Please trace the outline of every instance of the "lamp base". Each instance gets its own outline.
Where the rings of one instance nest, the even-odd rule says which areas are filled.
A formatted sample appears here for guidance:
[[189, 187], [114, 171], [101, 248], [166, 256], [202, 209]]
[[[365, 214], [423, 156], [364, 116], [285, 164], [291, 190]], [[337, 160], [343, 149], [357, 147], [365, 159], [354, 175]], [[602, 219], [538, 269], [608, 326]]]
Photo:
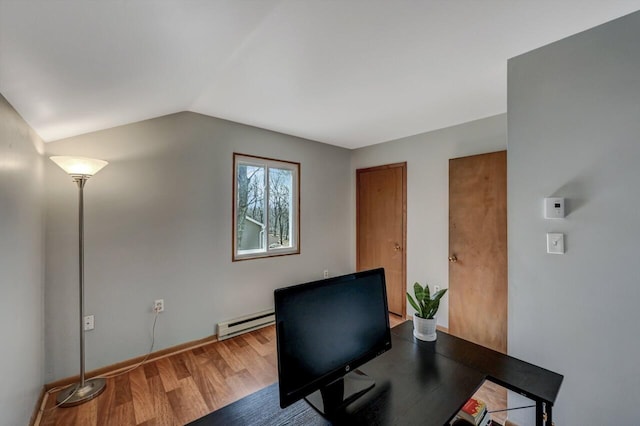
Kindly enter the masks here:
[[84, 386], [80, 388], [80, 383], [70, 386], [59, 393], [56, 400], [60, 407], [69, 407], [79, 405], [96, 397], [104, 391], [106, 387], [106, 380], [102, 378], [97, 378], [95, 379], [85, 380]]

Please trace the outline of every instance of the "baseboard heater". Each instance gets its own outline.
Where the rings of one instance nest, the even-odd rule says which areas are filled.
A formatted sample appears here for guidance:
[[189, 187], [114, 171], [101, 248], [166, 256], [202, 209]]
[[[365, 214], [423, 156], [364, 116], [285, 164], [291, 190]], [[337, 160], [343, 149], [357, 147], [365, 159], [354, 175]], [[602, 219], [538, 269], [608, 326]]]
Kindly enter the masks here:
[[218, 323], [217, 328], [218, 332], [217, 333], [218, 340], [223, 340], [276, 323], [274, 309], [267, 310], [229, 320], [224, 322]]

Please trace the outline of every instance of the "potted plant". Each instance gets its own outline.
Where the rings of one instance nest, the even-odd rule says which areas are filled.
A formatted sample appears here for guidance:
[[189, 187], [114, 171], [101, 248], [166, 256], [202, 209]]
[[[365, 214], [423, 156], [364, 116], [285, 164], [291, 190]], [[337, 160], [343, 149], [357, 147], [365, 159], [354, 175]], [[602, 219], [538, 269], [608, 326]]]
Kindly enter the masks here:
[[414, 327], [413, 333], [416, 338], [427, 341], [435, 341], [437, 337], [436, 332], [436, 316], [442, 296], [446, 293], [447, 289], [441, 289], [431, 296], [428, 284], [423, 287], [417, 282], [414, 285], [414, 292], [415, 300], [407, 291], [407, 298], [412, 307], [416, 310], [413, 321]]

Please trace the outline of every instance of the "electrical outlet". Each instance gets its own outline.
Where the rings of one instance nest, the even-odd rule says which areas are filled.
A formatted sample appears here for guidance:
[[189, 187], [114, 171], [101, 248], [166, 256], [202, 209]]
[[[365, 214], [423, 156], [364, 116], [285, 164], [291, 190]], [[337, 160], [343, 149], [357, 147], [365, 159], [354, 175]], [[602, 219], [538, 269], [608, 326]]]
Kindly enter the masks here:
[[329, 270], [324, 270], [323, 273], [323, 278], [329, 278]]
[[89, 331], [94, 329], [94, 315], [86, 315], [88, 316], [84, 316], [84, 323], [83, 321], [84, 327], [84, 331]]
[[164, 300], [162, 299], [158, 299], [154, 301], [153, 310], [155, 313], [159, 313], [164, 311]]

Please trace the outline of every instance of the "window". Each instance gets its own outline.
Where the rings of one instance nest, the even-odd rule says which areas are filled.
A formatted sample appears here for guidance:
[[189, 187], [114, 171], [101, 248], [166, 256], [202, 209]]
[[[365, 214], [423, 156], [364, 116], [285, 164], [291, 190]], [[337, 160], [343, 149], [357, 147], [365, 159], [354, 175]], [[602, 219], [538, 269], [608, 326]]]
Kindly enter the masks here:
[[264, 158], [234, 153], [233, 254], [233, 261], [255, 258], [299, 253], [299, 163]]

